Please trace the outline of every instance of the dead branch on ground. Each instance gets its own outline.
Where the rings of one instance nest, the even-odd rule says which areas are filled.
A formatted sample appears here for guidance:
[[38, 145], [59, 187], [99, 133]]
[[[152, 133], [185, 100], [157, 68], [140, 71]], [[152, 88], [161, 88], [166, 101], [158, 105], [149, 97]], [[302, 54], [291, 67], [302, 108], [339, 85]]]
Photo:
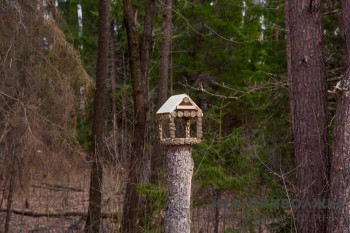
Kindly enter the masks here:
[[[35, 212], [31, 210], [20, 209], [16, 208], [11, 208], [10, 211], [14, 214], [31, 217], [49, 217], [53, 218], [70, 217], [87, 217], [87, 213], [83, 212], [76, 211], [66, 212]], [[104, 218], [113, 219], [117, 220], [118, 217], [117, 214], [113, 213], [101, 213], [101, 217]], [[7, 208], [2, 208], [1, 207], [0, 212], [7, 212]]]

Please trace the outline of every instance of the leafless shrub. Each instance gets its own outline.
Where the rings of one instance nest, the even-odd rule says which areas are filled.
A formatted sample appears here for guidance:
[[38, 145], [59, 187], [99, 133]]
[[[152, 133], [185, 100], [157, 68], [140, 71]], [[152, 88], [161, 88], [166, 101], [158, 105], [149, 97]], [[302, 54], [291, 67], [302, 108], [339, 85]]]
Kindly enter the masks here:
[[[87, 104], [92, 86], [92, 80], [83, 68], [78, 54], [66, 40], [64, 35], [56, 25], [51, 17], [46, 16], [45, 9], [38, 1], [0, 1], [0, 8], [0, 141], [0, 161], [1, 177], [6, 177], [11, 169], [15, 169], [17, 175], [22, 179], [20, 184], [29, 184], [33, 177], [46, 177], [52, 174], [61, 177], [76, 163], [80, 163], [83, 155], [75, 139], [76, 134], [75, 127], [78, 118], [83, 116], [86, 110], [81, 107], [83, 103]], [[13, 161], [12, 156], [16, 157]]]

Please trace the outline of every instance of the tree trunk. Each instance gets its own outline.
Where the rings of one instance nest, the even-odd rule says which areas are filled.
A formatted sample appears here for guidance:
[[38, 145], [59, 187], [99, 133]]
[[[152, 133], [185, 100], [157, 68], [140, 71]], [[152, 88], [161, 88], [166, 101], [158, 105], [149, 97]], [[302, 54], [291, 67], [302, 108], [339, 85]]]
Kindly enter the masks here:
[[108, 63], [108, 41], [109, 31], [108, 27], [109, 25], [108, 20], [110, 4], [108, 0], [99, 0], [99, 23], [98, 46], [98, 51], [96, 73], [96, 88], [94, 96], [94, 113], [92, 130], [93, 138], [93, 158], [91, 172], [89, 204], [88, 214], [85, 228], [85, 232], [97, 233], [100, 231], [101, 209], [103, 174], [102, 159], [105, 155], [104, 142], [103, 140], [104, 136], [104, 120], [106, 100], [105, 88], [106, 84]]
[[191, 186], [191, 182], [193, 171], [194, 164], [191, 155], [191, 146], [172, 146], [168, 149], [166, 166], [167, 170], [166, 187], [166, 209], [164, 229], [164, 233], [190, 233], [190, 206]]
[[[5, 220], [4, 233], [6, 233], [10, 232], [10, 223], [12, 214], [11, 207], [12, 209], [13, 197], [15, 182], [15, 178], [16, 174], [15, 169], [16, 154], [14, 152], [12, 155], [10, 172], [9, 191], [8, 190], [7, 203], [6, 216]], [[13, 150], [14, 151], [15, 151], [14, 147]]]
[[[287, 0], [285, 10], [287, 25], [287, 56], [289, 65], [288, 69], [290, 101], [292, 117], [294, 144], [296, 167], [296, 183], [299, 190], [296, 197], [302, 202], [308, 200], [323, 199], [327, 197], [328, 166], [327, 153], [327, 88], [325, 67], [323, 58], [322, 41], [321, 12], [320, 0]], [[326, 212], [325, 208], [311, 208], [300, 208], [297, 212], [297, 232], [320, 233], [325, 232], [326, 226], [325, 222]]]
[[146, 121], [146, 104], [145, 87], [147, 82], [142, 76], [138, 40], [138, 35], [137, 28], [131, 3], [131, 0], [123, 0], [123, 5], [124, 17], [128, 38], [130, 66], [131, 76], [133, 89], [134, 111], [134, 134], [132, 155], [129, 162], [130, 166], [128, 172], [128, 181], [124, 201], [122, 224], [122, 232], [135, 233], [140, 231], [138, 219], [140, 203], [140, 196], [136, 188], [136, 184], [140, 183], [141, 177], [141, 163], [143, 158], [144, 140]]
[[[169, 65], [169, 58], [171, 46], [171, 38], [172, 24], [171, 20], [172, 16], [172, 0], [162, 0], [163, 14], [163, 18], [162, 41], [162, 45], [160, 53], [159, 72], [159, 80], [158, 97], [157, 108], [159, 108], [164, 104], [167, 99], [168, 95], [168, 87]], [[156, 140], [153, 154], [151, 160], [151, 183], [156, 184], [159, 180], [158, 173], [159, 175], [159, 170], [163, 168], [163, 161], [164, 147], [160, 144], [159, 140]]]
[[162, 45], [160, 53], [159, 82], [158, 108], [159, 106], [160, 108], [167, 99], [168, 95], [168, 87], [169, 65], [169, 57], [171, 48], [172, 16], [172, 1], [174, 0], [164, 0], [163, 2], [162, 0], [163, 14], [163, 22], [162, 41]]
[[350, 232], [350, 159], [349, 155], [350, 141], [350, 93], [349, 89], [350, 77], [350, 12], [350, 2], [346, 0], [341, 0], [342, 8], [342, 33], [344, 37], [346, 55], [345, 53], [345, 60], [344, 58], [347, 68], [344, 78], [341, 82], [341, 90], [337, 94], [337, 101], [335, 117], [335, 125], [333, 137], [333, 153], [331, 162], [330, 183], [330, 200], [336, 202], [341, 202], [342, 199], [345, 204], [343, 208], [335, 208], [329, 209], [329, 212], [327, 228], [327, 232], [331, 233], [346, 232]]
[[[214, 233], [219, 233], [220, 216], [220, 205], [215, 205], [215, 212], [214, 229]], [[219, 190], [215, 190], [215, 195], [214, 197], [216, 201], [216, 203], [220, 203], [220, 192]]]
[[113, 128], [112, 135], [112, 151], [108, 154], [108, 158], [111, 162], [115, 163], [120, 160], [121, 156], [121, 151], [120, 147], [121, 143], [120, 141], [121, 137], [118, 124], [118, 118], [117, 99], [116, 95], [117, 91], [116, 74], [116, 54], [117, 36], [115, 30], [116, 26], [113, 17], [110, 22], [109, 29], [109, 75], [111, 87], [110, 91], [112, 95], [112, 124]]
[[124, 202], [122, 225], [122, 231], [125, 232], [131, 233], [140, 231], [140, 223], [139, 218], [141, 210], [141, 198], [136, 188], [136, 185], [141, 183], [142, 179], [143, 163], [145, 159], [145, 147], [144, 147], [146, 127], [146, 115], [148, 107], [148, 75], [149, 57], [151, 38], [153, 28], [153, 24], [154, 4], [154, 0], [148, 0], [145, 21], [145, 29], [141, 50], [139, 47], [137, 25], [137, 16], [133, 11], [131, 0], [123, 0], [123, 5], [124, 19], [127, 32], [131, 75], [133, 89], [134, 111], [134, 124], [133, 147], [132, 154], [129, 163], [130, 164], [127, 184]]
[[142, 42], [141, 51], [141, 65], [142, 73], [144, 78], [147, 79], [149, 70], [149, 64], [150, 56], [152, 48], [153, 40], [152, 41], [153, 25], [153, 21], [155, 13], [155, 0], [147, 0], [146, 7], [146, 12], [144, 22], [145, 20], [144, 27], [143, 38]]
[[[112, 105], [113, 125], [113, 134], [114, 140], [116, 140], [116, 136], [118, 129], [117, 107], [116, 92], [116, 87], [117, 89], [116, 82], [116, 66], [115, 51], [117, 40], [114, 30], [114, 21], [112, 20], [110, 24], [109, 32], [110, 34], [109, 48], [110, 60], [110, 77], [111, 83], [112, 101]], [[117, 148], [115, 148], [115, 151], [117, 151]]]

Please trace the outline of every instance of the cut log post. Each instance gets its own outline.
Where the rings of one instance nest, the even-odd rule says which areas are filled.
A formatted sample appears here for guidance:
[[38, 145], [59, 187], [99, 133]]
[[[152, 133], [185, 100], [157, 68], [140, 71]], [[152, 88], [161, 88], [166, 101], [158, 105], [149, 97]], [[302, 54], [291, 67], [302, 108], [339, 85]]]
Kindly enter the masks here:
[[170, 138], [174, 139], [175, 137], [175, 129], [176, 131], [175, 125], [174, 118], [170, 118], [169, 129]]
[[162, 127], [163, 121], [160, 117], [158, 120], [158, 134], [159, 140], [162, 140], [163, 138], [163, 134]]
[[167, 166], [166, 189], [166, 209], [164, 227], [164, 233], [190, 233], [190, 206], [191, 186], [191, 182], [193, 171], [194, 164], [191, 155], [191, 146], [187, 145], [180, 146], [169, 146], [167, 156]]
[[198, 139], [202, 139], [203, 135], [202, 128], [202, 119], [200, 118], [198, 118], [196, 124], [197, 122], [196, 128], [197, 126], [197, 130], [196, 134], [197, 132], [197, 137]]
[[184, 111], [184, 117], [190, 117], [190, 112], [188, 111]]
[[[191, 182], [194, 164], [191, 155], [191, 145], [193, 145], [201, 142], [202, 135], [202, 120], [203, 114], [200, 108], [185, 94], [171, 96], [161, 107], [156, 113], [158, 118], [163, 119], [169, 122], [168, 125], [169, 137], [161, 137], [163, 129], [162, 128], [163, 124], [158, 124], [159, 138], [161, 143], [168, 146], [167, 160], [166, 197], [166, 207], [164, 225], [164, 233], [190, 233], [190, 208]], [[175, 120], [183, 122], [183, 133], [177, 133], [179, 137], [176, 137], [176, 129]], [[191, 121], [196, 122], [196, 137], [191, 137]]]
[[185, 138], [190, 138], [190, 119], [186, 119], [185, 124]]

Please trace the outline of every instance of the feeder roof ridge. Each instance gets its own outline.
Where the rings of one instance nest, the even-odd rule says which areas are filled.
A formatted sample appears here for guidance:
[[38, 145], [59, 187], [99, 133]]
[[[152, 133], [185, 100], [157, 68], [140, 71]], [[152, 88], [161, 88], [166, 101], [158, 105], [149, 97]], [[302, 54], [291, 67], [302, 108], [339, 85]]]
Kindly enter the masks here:
[[189, 99], [190, 104], [200, 111], [200, 109], [190, 97], [186, 94], [180, 94], [178, 95], [174, 95], [169, 98], [161, 107], [156, 113], [157, 114], [163, 114], [170, 113], [177, 109], [177, 105], [178, 107], [186, 97]]

